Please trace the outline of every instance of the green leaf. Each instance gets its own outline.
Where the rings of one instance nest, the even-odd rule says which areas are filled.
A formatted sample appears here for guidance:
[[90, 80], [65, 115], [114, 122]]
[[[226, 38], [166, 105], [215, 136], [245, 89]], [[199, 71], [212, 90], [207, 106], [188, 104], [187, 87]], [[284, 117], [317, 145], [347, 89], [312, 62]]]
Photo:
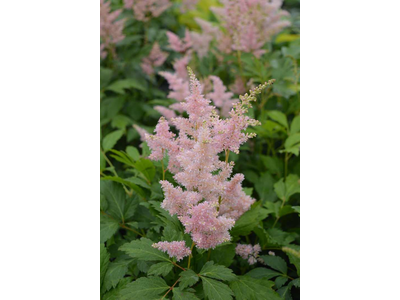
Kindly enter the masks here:
[[285, 128], [289, 128], [286, 115], [280, 111], [272, 110], [273, 111], [268, 111], [267, 114], [269, 117], [277, 122], [281, 125], [285, 127]]
[[119, 248], [119, 250], [123, 251], [130, 256], [139, 260], [148, 261], [164, 261], [171, 262], [167, 254], [156, 249], [152, 247], [153, 242], [146, 238], [142, 238], [139, 240], [134, 240], [129, 243], [126, 243]]
[[100, 180], [100, 194], [106, 198], [108, 204], [107, 213], [120, 221], [125, 221], [125, 214], [129, 209], [133, 205], [137, 205], [131, 198], [128, 204], [126, 200], [126, 195], [124, 190], [120, 184], [110, 181]]
[[103, 148], [104, 151], [106, 152], [114, 147], [115, 145], [122, 136], [123, 136], [124, 132], [123, 130], [118, 130], [113, 132], [112, 132], [105, 136], [102, 142]]
[[132, 120], [128, 117], [123, 115], [117, 115], [112, 119], [111, 124], [111, 126], [114, 128], [125, 129], [127, 126], [132, 124]]
[[106, 291], [108, 291], [111, 287], [115, 288], [119, 282], [124, 276], [128, 270], [128, 266], [130, 261], [125, 260], [123, 261], [115, 262], [111, 262], [105, 275], [103, 284]]
[[188, 270], [181, 272], [180, 275], [181, 277], [179, 285], [180, 288], [183, 289], [190, 286], [194, 285], [199, 279], [199, 277], [193, 270], [189, 269]]
[[297, 156], [299, 155], [300, 143], [300, 133], [296, 133], [289, 136], [286, 140], [284, 146], [285, 144], [285, 150], [286, 152], [290, 152], [296, 155]]
[[278, 256], [273, 256], [269, 255], [267, 256], [260, 256], [264, 261], [266, 265], [270, 266], [272, 268], [285, 274], [287, 273], [287, 265], [285, 261], [285, 260]]
[[217, 279], [231, 281], [236, 279], [236, 275], [232, 272], [232, 270], [226, 267], [221, 265], [217, 265], [212, 261], [208, 261], [203, 267], [200, 272], [199, 274], [203, 276], [205, 276]]
[[268, 172], [269, 172], [272, 174], [278, 174], [278, 176], [283, 173], [284, 165], [283, 166], [283, 161], [276, 157], [266, 156], [262, 155], [264, 156], [261, 156], [261, 159], [265, 166]]
[[144, 175], [146, 179], [150, 182], [152, 181], [155, 175], [155, 169], [154, 164], [150, 161], [152, 160], [142, 158], [135, 163], [135, 168]]
[[148, 271], [148, 275], [161, 275], [165, 277], [173, 268], [174, 265], [172, 263], [168, 262], [161, 262], [151, 266]]
[[166, 292], [170, 288], [163, 279], [159, 277], [142, 277], [127, 285], [121, 292], [121, 300], [143, 299], [150, 300], [159, 300], [162, 294]]
[[111, 69], [103, 68], [105, 67], [100, 67], [100, 89], [104, 89], [110, 81], [112, 76], [113, 71]]
[[140, 154], [137, 148], [132, 146], [128, 146], [126, 149], [126, 153], [130, 156], [129, 157], [135, 161], [139, 160], [140, 158]]
[[283, 182], [283, 178], [281, 178], [278, 182], [274, 184], [274, 188], [277, 195], [282, 201], [288, 201], [291, 196], [297, 193], [300, 193], [300, 184], [298, 176], [293, 174], [287, 175], [286, 182]]
[[287, 205], [286, 205], [281, 208], [280, 207], [279, 213], [279, 217], [282, 217], [289, 214], [297, 212], [291, 207], [293, 206]]
[[296, 116], [292, 121], [290, 128], [290, 133], [291, 135], [296, 133], [300, 132], [300, 116]]
[[257, 226], [259, 222], [267, 217], [269, 213], [266, 209], [260, 207], [261, 203], [259, 202], [255, 202], [257, 203], [253, 204], [252, 208], [241, 216], [236, 222], [234, 226], [231, 231], [232, 236], [233, 235], [247, 235]]
[[236, 300], [281, 300], [279, 296], [272, 288], [273, 282], [269, 281], [265, 279], [256, 279], [246, 276], [239, 276], [237, 281], [233, 281], [229, 284], [234, 293]]
[[121, 295], [120, 294], [121, 290], [125, 288], [127, 284], [131, 281], [131, 278], [124, 278], [120, 280], [116, 288], [112, 289], [108, 292], [102, 297], [102, 300], [119, 300], [121, 299]]
[[135, 184], [131, 178], [123, 179], [119, 177], [113, 176], [104, 176], [103, 175], [102, 180], [108, 180], [120, 183], [129, 187], [138, 194], [142, 197], [144, 198], [146, 197], [146, 193], [144, 192], [142, 188]]
[[210, 259], [211, 260], [215, 262], [218, 262], [219, 265], [223, 265], [227, 267], [229, 267], [232, 263], [235, 256], [235, 245], [233, 244], [224, 244], [216, 247], [215, 249], [211, 250]]
[[203, 285], [204, 292], [207, 297], [211, 300], [232, 300], [233, 293], [231, 289], [225, 284], [219, 281], [205, 277], [201, 277]]
[[275, 285], [277, 289], [281, 288], [288, 280], [290, 278], [286, 277], [280, 276], [276, 278], [275, 281]]
[[173, 291], [173, 300], [199, 300], [199, 298], [194, 295], [196, 294], [189, 292], [183, 291], [177, 288], [174, 288]]
[[279, 273], [273, 270], [267, 268], [261, 267], [260, 267], [253, 269], [245, 274], [248, 276], [258, 279], [264, 278], [266, 279], [270, 279], [281, 275], [281, 273]]
[[101, 243], [100, 246], [100, 284], [102, 285], [109, 264], [109, 260], [110, 256], [104, 244]]
[[255, 183], [255, 188], [260, 197], [261, 202], [264, 203], [267, 201], [273, 202], [276, 200], [276, 196], [274, 190], [274, 180], [270, 172], [265, 172], [259, 177]]
[[284, 251], [287, 255], [289, 258], [291, 264], [295, 265], [295, 268], [296, 266], [298, 276], [300, 276], [300, 247], [296, 245], [287, 245], [289, 246], [282, 247], [282, 251]]
[[121, 94], [125, 94], [124, 88], [125, 89], [129, 89], [134, 88], [140, 90], [144, 92], [146, 91], [146, 89], [141, 83], [136, 80], [132, 78], [128, 78], [130, 79], [125, 79], [116, 81], [109, 85], [106, 90], [114, 91], [115, 92]]
[[112, 219], [109, 217], [102, 214], [100, 216], [100, 242], [103, 243], [113, 236], [117, 231], [119, 227], [119, 225], [117, 221]]

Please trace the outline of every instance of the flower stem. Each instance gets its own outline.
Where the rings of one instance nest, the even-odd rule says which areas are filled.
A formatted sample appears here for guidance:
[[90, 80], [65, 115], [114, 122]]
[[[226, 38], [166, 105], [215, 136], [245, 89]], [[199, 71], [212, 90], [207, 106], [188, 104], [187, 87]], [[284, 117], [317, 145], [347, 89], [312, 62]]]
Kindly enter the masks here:
[[173, 289], [180, 279], [181, 277], [178, 278], [178, 279], [169, 289], [164, 295], [161, 299], [162, 300], [167, 296], [169, 292], [173, 290]]
[[187, 269], [191, 268], [190, 267], [191, 259], [192, 255], [192, 251], [194, 247], [195, 243], [193, 241], [190, 249], [191, 253], [189, 256], [188, 260], [188, 264]]

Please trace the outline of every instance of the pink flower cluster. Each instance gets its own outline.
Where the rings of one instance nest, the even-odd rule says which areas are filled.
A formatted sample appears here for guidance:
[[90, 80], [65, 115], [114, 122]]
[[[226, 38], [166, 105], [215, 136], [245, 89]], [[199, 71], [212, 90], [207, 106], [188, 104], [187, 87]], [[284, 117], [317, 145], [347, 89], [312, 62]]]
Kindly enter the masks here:
[[120, 14], [122, 10], [116, 10], [112, 12], [110, 10], [110, 1], [100, 0], [100, 36], [101, 40], [100, 51], [101, 58], [105, 58], [109, 52], [114, 57], [116, 56], [115, 49], [115, 44], [123, 40], [125, 37], [123, 33], [124, 24], [124, 20], [120, 20], [116, 21]]
[[144, 72], [149, 75], [153, 75], [154, 73], [154, 68], [160, 66], [164, 63], [168, 56], [168, 53], [161, 50], [159, 44], [155, 41], [151, 50], [150, 55], [142, 59], [141, 67]]
[[199, 0], [182, 0], [181, 8], [181, 12], [184, 13], [190, 10], [193, 10], [196, 6]]
[[170, 257], [175, 257], [177, 261], [181, 260], [185, 257], [190, 255], [191, 254], [191, 250], [187, 247], [186, 246], [184, 241], [177, 241], [169, 242], [163, 241], [165, 242], [159, 242], [152, 245], [152, 247], [153, 247], [160, 250], [164, 252], [167, 252]]
[[231, 110], [233, 103], [237, 101], [237, 99], [232, 99], [233, 93], [231, 92], [226, 92], [227, 88], [223, 85], [223, 83], [219, 77], [215, 76], [208, 77], [212, 80], [213, 84], [213, 92], [207, 94], [206, 97], [213, 101], [214, 105], [219, 108], [220, 108], [220, 115], [226, 118], [229, 114], [230, 109]]
[[288, 12], [281, 10], [283, 0], [221, 0], [223, 7], [213, 7], [212, 10], [217, 16], [221, 20], [224, 30], [217, 32], [216, 37], [219, 42], [218, 49], [224, 53], [229, 53], [234, 50], [252, 53], [259, 58], [266, 51], [261, 49], [264, 44], [270, 40], [272, 36], [279, 32], [285, 27], [289, 26], [290, 22], [282, 19], [282, 17], [287, 16]]
[[151, 18], [160, 16], [165, 10], [169, 8], [172, 4], [169, 0], [124, 0], [124, 7], [127, 9], [133, 9], [134, 16], [137, 20], [145, 22], [149, 21]]
[[252, 245], [238, 244], [235, 250], [237, 255], [241, 256], [244, 259], [249, 261], [247, 262], [251, 265], [255, 264], [257, 261], [258, 260], [262, 260], [258, 258], [259, 254], [260, 251], [261, 253], [261, 248], [259, 244], [257, 244], [253, 246]]
[[[233, 227], [235, 222], [243, 213], [247, 211], [255, 200], [245, 194], [242, 189], [241, 183], [245, 177], [241, 174], [237, 174], [230, 180], [234, 162], [228, 162], [227, 154], [231, 151], [238, 153], [240, 145], [255, 135], [242, 132], [249, 126], [259, 125], [259, 122], [245, 115], [252, 102], [256, 100], [255, 95], [259, 93], [273, 81], [261, 85], [243, 96], [233, 106], [229, 113], [229, 118], [221, 119], [214, 108], [202, 94], [202, 87], [189, 67], [190, 79], [190, 94], [181, 104], [182, 108], [188, 113], [188, 118], [178, 117], [171, 119], [171, 123], [176, 127], [179, 132], [178, 136], [171, 132], [168, 122], [162, 117], [157, 124], [154, 135], [146, 135], [146, 140], [152, 152], [149, 158], [153, 160], [162, 160], [166, 151], [169, 157], [168, 170], [173, 174], [176, 181], [180, 186], [174, 187], [169, 181], [160, 181], [165, 197], [162, 206], [172, 215], [176, 214], [185, 227], [185, 232], [190, 234], [197, 247], [203, 249], [213, 248], [219, 244], [230, 240], [229, 230]], [[222, 162], [219, 158], [220, 152], [225, 152], [226, 160]]]

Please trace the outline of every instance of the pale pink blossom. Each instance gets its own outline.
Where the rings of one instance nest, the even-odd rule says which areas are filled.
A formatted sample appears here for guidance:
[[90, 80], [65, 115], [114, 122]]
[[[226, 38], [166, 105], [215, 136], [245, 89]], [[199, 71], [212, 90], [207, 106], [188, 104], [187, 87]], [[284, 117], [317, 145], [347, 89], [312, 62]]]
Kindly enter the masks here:
[[159, 44], [155, 42], [150, 52], [149, 56], [146, 57], [142, 59], [142, 61], [141, 65], [142, 69], [146, 74], [150, 75], [154, 74], [154, 67], [158, 67], [162, 65], [168, 57], [168, 53], [161, 50]]
[[185, 242], [183, 241], [176, 241], [170, 242], [164, 241], [162, 242], [155, 243], [151, 246], [153, 247], [167, 253], [171, 257], [175, 257], [177, 261], [181, 260], [185, 257], [190, 255], [192, 253], [191, 252], [190, 248], [186, 247]]
[[163, 106], [154, 106], [154, 109], [157, 111], [169, 121], [173, 118], [177, 117], [176, 116], [176, 113], [174, 111]]
[[238, 244], [235, 250], [237, 255], [241, 256], [244, 259], [249, 261], [247, 262], [251, 265], [255, 264], [259, 258], [259, 252], [261, 252], [261, 248], [259, 244], [257, 244], [253, 246], [252, 245]]
[[124, 0], [124, 7], [127, 9], [133, 9], [134, 16], [137, 20], [147, 22], [152, 18], [160, 16], [165, 10], [169, 8], [172, 4], [169, 0]]
[[224, 193], [220, 206], [220, 215], [222, 215], [236, 220], [245, 212], [249, 210], [251, 206], [256, 200], [250, 197], [251, 196], [246, 195], [242, 188], [241, 184], [244, 179], [244, 174], [237, 174], [229, 181], [225, 182], [225, 186]]
[[199, 0], [182, 0], [181, 7], [180, 9], [182, 13], [184, 13], [190, 10], [193, 10], [196, 6]]
[[187, 72], [187, 68], [191, 59], [191, 51], [188, 51], [185, 56], [181, 57], [183, 58], [178, 59], [174, 62], [173, 67], [175, 71], [175, 73], [178, 77], [183, 79], [183, 80], [187, 81], [187, 85], [189, 85]]
[[146, 134], [148, 134], [148, 132], [146, 130], [135, 124], [134, 123], [133, 128], [139, 133], [140, 139], [143, 142], [147, 141], [146, 140]]
[[285, 27], [289, 26], [291, 22], [281, 19], [289, 14], [285, 11], [281, 10], [282, 0], [271, 0], [267, 1], [261, 0], [221, 0], [223, 7], [212, 7], [211, 9], [221, 21], [225, 31], [220, 31], [218, 39], [219, 43], [219, 48], [222, 52], [229, 53], [233, 50], [253, 53], [257, 58], [266, 52], [262, 47], [267, 42], [271, 40], [271, 37], [279, 32]]
[[[187, 81], [181, 78], [176, 74], [167, 72], [159, 72], [159, 74], [165, 78], [168, 82], [170, 90], [171, 90], [168, 95], [168, 98], [174, 99], [178, 101], [184, 101], [186, 97], [190, 95], [189, 89], [189, 85]], [[179, 110], [180, 109], [175, 109], [181, 112], [183, 111], [183, 109]]]
[[221, 119], [214, 108], [202, 94], [202, 86], [189, 68], [190, 88], [190, 95], [181, 102], [181, 106], [188, 114], [188, 118], [180, 117], [173, 118], [171, 122], [180, 133], [176, 136], [171, 132], [168, 122], [162, 117], [156, 127], [154, 135], [147, 135], [146, 139], [152, 152], [149, 158], [155, 160], [161, 160], [167, 152], [169, 159], [168, 170], [172, 173], [179, 186], [175, 188], [170, 182], [160, 181], [165, 195], [162, 205], [171, 215], [176, 215], [185, 227], [185, 232], [190, 234], [197, 247], [203, 249], [213, 248], [219, 244], [230, 240], [229, 230], [234, 226], [236, 220], [246, 211], [255, 200], [245, 194], [242, 189], [241, 183], [245, 177], [241, 174], [237, 174], [230, 180], [233, 168], [233, 162], [221, 161], [219, 157], [220, 152], [233, 151], [237, 152], [241, 144], [254, 135], [242, 132], [250, 125], [258, 125], [257, 121], [245, 115], [251, 101], [255, 101], [255, 95], [260, 93], [262, 89], [272, 82], [261, 85], [247, 94], [240, 97], [240, 101], [234, 104], [228, 118]]
[[117, 19], [122, 11], [121, 9], [111, 12], [110, 5], [110, 1], [100, 0], [100, 32], [101, 44], [100, 49], [102, 58], [105, 58], [109, 52], [114, 58], [116, 56], [115, 47], [116, 44], [124, 39], [125, 37], [123, 33], [124, 23], [125, 19], [117, 20]]
[[175, 34], [169, 31], [166, 32], [169, 42], [169, 48], [177, 52], [184, 53], [191, 48], [192, 44], [190, 33], [188, 30], [185, 30], [185, 35], [183, 39], [181, 39]]
[[237, 102], [238, 99], [232, 99], [233, 93], [231, 92], [226, 92], [227, 88], [223, 85], [223, 83], [219, 77], [215, 76], [210, 76], [211, 81], [212, 79], [213, 85], [213, 92], [207, 94], [206, 97], [212, 100], [215, 106], [219, 108], [220, 110], [220, 115], [224, 117], [228, 116], [234, 102]]

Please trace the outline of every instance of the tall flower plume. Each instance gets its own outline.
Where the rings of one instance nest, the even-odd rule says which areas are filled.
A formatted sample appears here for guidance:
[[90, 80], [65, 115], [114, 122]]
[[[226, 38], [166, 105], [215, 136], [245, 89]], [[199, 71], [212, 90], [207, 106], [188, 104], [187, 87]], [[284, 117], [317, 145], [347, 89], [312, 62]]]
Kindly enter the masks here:
[[151, 50], [150, 55], [142, 59], [142, 61], [141, 65], [142, 69], [146, 74], [150, 75], [154, 74], [154, 67], [158, 67], [162, 65], [168, 57], [168, 53], [166, 52], [161, 51], [159, 44], [155, 42]]
[[162, 206], [172, 215], [176, 215], [185, 227], [185, 232], [190, 234], [197, 247], [203, 249], [213, 248], [222, 243], [230, 240], [229, 230], [234, 226], [235, 222], [243, 213], [247, 211], [255, 200], [245, 194], [242, 189], [241, 183], [245, 177], [241, 174], [236, 174], [232, 179], [233, 162], [219, 160], [219, 153], [232, 151], [239, 153], [239, 146], [255, 135], [242, 132], [249, 126], [259, 125], [259, 122], [245, 115], [252, 102], [256, 100], [255, 96], [268, 86], [272, 84], [273, 80], [259, 86], [243, 96], [233, 106], [229, 113], [229, 118], [221, 119], [214, 108], [202, 94], [202, 87], [189, 67], [190, 95], [181, 103], [182, 107], [188, 114], [188, 118], [180, 117], [173, 118], [171, 122], [179, 132], [178, 136], [171, 132], [168, 122], [162, 117], [156, 127], [154, 135], [146, 135], [146, 140], [152, 152], [149, 158], [153, 160], [162, 160], [166, 151], [169, 156], [168, 170], [172, 173], [179, 186], [175, 187], [169, 182], [164, 180], [160, 182], [165, 196]]
[[135, 18], [140, 21], [146, 22], [153, 18], [160, 16], [165, 10], [169, 8], [172, 4], [169, 0], [124, 0], [124, 7], [127, 9], [132, 9], [134, 14]]
[[115, 57], [115, 46], [118, 42], [122, 41], [125, 37], [123, 33], [124, 24], [124, 20], [116, 20], [119, 16], [122, 10], [116, 10], [111, 13], [110, 6], [110, 1], [100, 0], [100, 29], [101, 47], [100, 45], [101, 56], [104, 60], [108, 53]]
[[213, 7], [212, 10], [221, 21], [225, 30], [218, 33], [219, 48], [222, 52], [229, 53], [233, 50], [253, 53], [257, 57], [261, 56], [266, 51], [261, 49], [264, 44], [270, 40], [272, 36], [279, 32], [285, 27], [289, 26], [290, 22], [282, 19], [282, 17], [287, 16], [288, 12], [281, 10], [283, 0], [221, 0], [223, 7]]
[[191, 250], [187, 247], [185, 246], [185, 242], [183, 241], [177, 241], [169, 242], [163, 241], [165, 242], [159, 242], [152, 245], [152, 247], [153, 247], [160, 250], [164, 252], [167, 252], [170, 257], [174, 257], [179, 261], [183, 259], [185, 257], [190, 255], [191, 254]]

